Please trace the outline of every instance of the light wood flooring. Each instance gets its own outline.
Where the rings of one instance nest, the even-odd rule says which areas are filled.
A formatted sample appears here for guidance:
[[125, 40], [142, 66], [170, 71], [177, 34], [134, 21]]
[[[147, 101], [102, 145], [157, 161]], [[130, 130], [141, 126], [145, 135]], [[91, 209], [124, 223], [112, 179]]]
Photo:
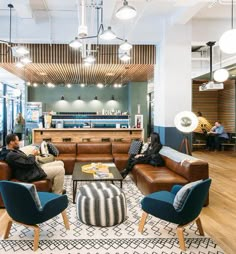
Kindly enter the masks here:
[[[204, 207], [201, 215], [203, 227], [206, 233], [212, 237], [219, 245], [224, 250], [225, 254], [236, 254], [236, 152], [227, 151], [221, 152], [215, 152], [195, 151], [192, 156], [208, 161], [210, 166], [210, 176], [213, 181], [210, 190], [210, 203], [208, 207]], [[0, 235], [2, 235], [3, 221], [0, 224]], [[0, 215], [4, 213], [4, 209], [0, 209]]]

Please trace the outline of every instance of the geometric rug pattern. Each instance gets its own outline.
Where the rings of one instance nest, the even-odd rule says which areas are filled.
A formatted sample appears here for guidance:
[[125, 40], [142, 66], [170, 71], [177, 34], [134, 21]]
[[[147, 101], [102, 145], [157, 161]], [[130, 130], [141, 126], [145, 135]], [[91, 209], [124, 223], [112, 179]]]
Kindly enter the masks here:
[[[32, 230], [17, 224], [13, 224], [8, 240], [0, 240], [0, 253], [13, 254], [35, 253], [40, 254], [105, 254], [150, 254], [178, 254], [183, 253], [179, 248], [179, 243], [176, 234], [176, 225], [158, 219], [149, 215], [142, 234], [138, 232], [138, 225], [142, 212], [140, 206], [140, 202], [143, 196], [128, 176], [123, 182], [123, 190], [126, 196], [128, 213], [127, 218], [123, 223], [110, 227], [98, 227], [86, 225], [79, 221], [76, 214], [76, 204], [72, 204], [72, 183], [71, 176], [66, 176], [65, 183], [65, 187], [70, 201], [67, 209], [67, 213], [70, 223], [70, 231], [65, 229], [61, 216], [58, 216], [44, 223], [40, 224], [40, 234], [39, 249], [35, 252], [32, 251], [33, 243], [33, 232]], [[193, 254], [202, 254], [206, 253], [211, 254], [224, 254], [222, 250], [209, 236], [200, 236], [195, 225], [195, 224], [187, 226], [184, 233], [185, 237], [185, 242], [187, 250], [186, 253]]]

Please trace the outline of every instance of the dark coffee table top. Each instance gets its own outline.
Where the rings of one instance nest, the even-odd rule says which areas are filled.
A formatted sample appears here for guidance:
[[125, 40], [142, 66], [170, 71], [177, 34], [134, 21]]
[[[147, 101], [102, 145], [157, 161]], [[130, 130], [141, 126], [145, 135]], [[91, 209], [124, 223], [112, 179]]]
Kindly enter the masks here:
[[74, 168], [72, 176], [72, 180], [75, 181], [108, 181], [106, 180], [110, 181], [114, 180], [115, 181], [122, 181], [123, 179], [119, 171], [116, 167], [114, 163], [110, 162], [111, 163], [101, 163], [108, 166], [109, 168], [109, 172], [113, 174], [113, 178], [94, 178], [94, 176], [92, 173], [88, 173], [82, 172], [82, 166], [87, 164], [91, 164], [91, 162], [76, 162]]

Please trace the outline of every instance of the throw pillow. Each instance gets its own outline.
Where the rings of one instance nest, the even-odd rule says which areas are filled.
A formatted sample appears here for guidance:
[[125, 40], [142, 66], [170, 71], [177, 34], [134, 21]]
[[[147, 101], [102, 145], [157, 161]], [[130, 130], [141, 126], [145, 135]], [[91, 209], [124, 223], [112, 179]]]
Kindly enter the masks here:
[[46, 156], [49, 154], [47, 143], [46, 141], [42, 141], [42, 142], [40, 146], [40, 151], [41, 155]]
[[29, 191], [32, 197], [35, 202], [36, 205], [38, 209], [42, 209], [42, 206], [37, 192], [36, 188], [34, 184], [19, 182], [17, 183], [20, 184], [26, 187]]
[[48, 144], [47, 142], [47, 145], [49, 153], [55, 156], [58, 156], [59, 155], [59, 151], [58, 150], [54, 144], [49, 142]]
[[181, 209], [189, 193], [193, 187], [203, 181], [201, 180], [197, 180], [199, 181], [191, 182], [183, 186], [177, 193], [175, 197], [173, 205], [176, 210], [177, 210]]
[[142, 146], [142, 141], [135, 140], [134, 139], [131, 143], [128, 154], [131, 155], [135, 155], [140, 153]]

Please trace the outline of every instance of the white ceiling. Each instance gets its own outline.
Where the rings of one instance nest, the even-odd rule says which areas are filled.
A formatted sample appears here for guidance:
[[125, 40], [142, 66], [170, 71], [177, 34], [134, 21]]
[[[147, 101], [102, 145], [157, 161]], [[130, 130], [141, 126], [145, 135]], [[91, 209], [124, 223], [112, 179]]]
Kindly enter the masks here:
[[[161, 0], [132, 0], [128, 1], [130, 5], [136, 8], [138, 15], [131, 21], [120, 21], [115, 17], [115, 13], [118, 8], [122, 6], [122, 0], [103, 0], [104, 20], [104, 27], [111, 26], [119, 37], [126, 38], [133, 43], [140, 44], [157, 43], [160, 38], [160, 24], [163, 19], [168, 19], [176, 23], [185, 23], [193, 19], [199, 20], [212, 19], [222, 20], [230, 25], [230, 4], [231, 0]], [[0, 39], [9, 40], [9, 15], [8, 2], [14, 5], [13, 15], [12, 34], [13, 41], [19, 42], [46, 43], [67, 43], [77, 35], [78, 23], [78, 4], [79, 0], [4, 0], [0, 2], [0, 22], [1, 24]], [[89, 29], [89, 35], [96, 35], [96, 12], [93, 6], [97, 3], [103, 2], [100, 0], [87, 0], [87, 22]], [[145, 31], [145, 36], [142, 35], [142, 31]], [[215, 4], [211, 3], [218, 2]]]
[[[115, 13], [118, 8], [122, 6], [123, 0], [86, 0], [87, 8], [87, 23], [89, 30], [89, 35], [96, 35], [97, 31], [96, 14], [95, 5], [103, 3], [103, 21], [104, 27], [111, 26], [113, 31], [120, 37], [124, 39], [128, 39], [132, 44], [157, 44], [161, 39], [163, 31], [163, 21], [173, 24], [185, 24], [192, 21], [192, 45], [205, 45], [206, 42], [214, 40], [218, 41], [221, 34], [225, 31], [230, 28], [231, 6], [231, 0], [128, 0], [129, 4], [135, 7], [138, 14], [132, 21], [120, 21], [115, 17]], [[12, 23], [12, 41], [19, 43], [68, 43], [77, 36], [79, 21], [80, 23], [81, 6], [80, 4], [81, 0], [2, 0], [0, 3], [0, 40], [5, 40], [9, 41], [9, 8], [6, 6], [10, 3], [14, 4]], [[121, 42], [117, 40], [110, 43], [117, 44]], [[96, 40], [92, 39], [90, 43], [96, 43]]]

